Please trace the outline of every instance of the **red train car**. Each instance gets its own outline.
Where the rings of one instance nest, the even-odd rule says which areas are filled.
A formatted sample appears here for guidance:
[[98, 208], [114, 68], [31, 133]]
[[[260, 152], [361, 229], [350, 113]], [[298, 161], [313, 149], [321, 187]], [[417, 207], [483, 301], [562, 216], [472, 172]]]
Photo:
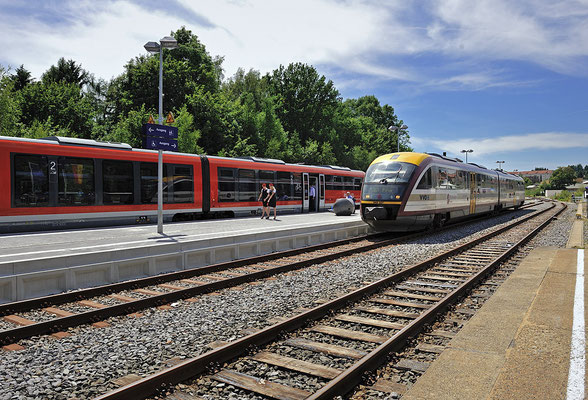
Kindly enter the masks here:
[[[157, 222], [157, 151], [133, 149], [129, 145], [71, 138], [53, 137], [38, 140], [6, 137], [0, 137], [0, 233], [65, 228]], [[341, 167], [288, 164], [280, 160], [254, 158], [231, 158], [164, 152], [163, 187], [164, 209], [164, 221], [179, 221], [211, 216], [238, 216], [261, 214], [261, 205], [257, 200], [262, 183], [274, 183], [277, 190], [278, 213], [298, 213], [323, 211], [331, 207], [337, 199], [349, 192], [357, 199], [360, 195], [364, 172]], [[310, 188], [314, 184], [316, 195], [314, 203], [309, 196]]]

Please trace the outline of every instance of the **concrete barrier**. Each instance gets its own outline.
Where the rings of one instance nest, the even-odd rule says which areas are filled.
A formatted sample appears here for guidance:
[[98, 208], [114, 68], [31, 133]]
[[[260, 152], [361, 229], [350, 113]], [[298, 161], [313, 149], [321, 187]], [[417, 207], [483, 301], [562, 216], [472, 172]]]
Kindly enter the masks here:
[[202, 240], [186, 241], [178, 243], [160, 243], [129, 248], [72, 255], [24, 260], [16, 262], [0, 263], [0, 294], [0, 304], [79, 289], [150, 276], [168, 272], [201, 267], [208, 265], [298, 248], [354, 237], [368, 233], [369, 227], [362, 222], [352, 222], [323, 228], [319, 227], [310, 227], [274, 232], [264, 232], [242, 235], [231, 235]]

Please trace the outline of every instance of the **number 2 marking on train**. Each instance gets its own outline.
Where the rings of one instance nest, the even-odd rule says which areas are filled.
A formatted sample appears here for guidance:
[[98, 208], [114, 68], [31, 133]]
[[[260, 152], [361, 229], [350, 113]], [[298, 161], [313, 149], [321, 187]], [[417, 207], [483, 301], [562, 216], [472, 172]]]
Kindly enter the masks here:
[[50, 174], [53, 175], [57, 174], [56, 163], [55, 161], [51, 161], [50, 160], [49, 165]]

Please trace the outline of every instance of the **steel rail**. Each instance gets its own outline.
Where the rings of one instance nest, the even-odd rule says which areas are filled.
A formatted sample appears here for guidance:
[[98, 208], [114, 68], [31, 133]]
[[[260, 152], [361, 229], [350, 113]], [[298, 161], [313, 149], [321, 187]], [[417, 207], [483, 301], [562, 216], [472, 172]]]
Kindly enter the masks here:
[[545, 221], [493, 261], [462, 283], [452, 292], [428, 309], [389, 339], [342, 373], [319, 390], [307, 398], [307, 400], [325, 400], [344, 395], [357, 386], [362, 380], [365, 374], [373, 371], [386, 362], [390, 353], [400, 350], [409, 338], [416, 336], [426, 325], [434, 321], [437, 316], [442, 313], [454, 302], [474, 287], [489, 274], [521, 247], [539, 233], [554, 218], [566, 209], [565, 206], [554, 215]]
[[[421, 262], [371, 284], [288, 319], [265, 328], [255, 333], [245, 336], [218, 348], [137, 381], [95, 398], [95, 400], [108, 400], [143, 399], [156, 393], [159, 389], [168, 385], [174, 385], [203, 373], [212, 365], [223, 363], [240, 356], [253, 346], [261, 346], [273, 340], [281, 334], [295, 330], [305, 325], [309, 322], [323, 317], [333, 311], [344, 307], [350, 303], [372, 294], [384, 287], [402, 280], [426, 268], [517, 226], [554, 208], [554, 203], [548, 208], [537, 211], [481, 237], [470, 241], [455, 248]], [[427, 313], [429, 319], [433, 314]]]
[[[280, 258], [294, 256], [300, 254], [367, 240], [377, 240], [390, 235], [385, 233], [376, 233], [356, 237], [278, 252], [215, 264], [207, 266], [165, 273], [153, 276], [77, 290], [65, 293], [51, 295], [8, 303], [0, 304], [0, 316], [8, 315], [13, 313], [29, 311], [35, 309], [88, 299], [98, 296], [159, 284], [182, 279], [187, 279], [232, 268], [236, 268], [251, 264], [265, 262]], [[426, 234], [426, 232], [418, 232], [390, 239], [388, 243], [383, 245], [393, 244], [400, 240], [409, 240]], [[445, 226], [442, 230], [451, 228], [476, 221], [471, 219], [462, 222]], [[535, 203], [522, 206], [521, 208], [525, 208], [538, 205]]]
[[[3, 331], [0, 331], [0, 344], [5, 345], [33, 336], [56, 332], [83, 324], [97, 322], [112, 317], [130, 314], [149, 308], [169, 303], [248, 282], [321, 263], [386, 246], [423, 236], [427, 232], [419, 232], [390, 239], [383, 239], [362, 247], [349, 249], [255, 272], [248, 273], [241, 276], [227, 278], [217, 282], [212, 282], [197, 286], [165, 293], [134, 301], [110, 306], [106, 308], [88, 311]], [[242, 266], [300, 254], [372, 239], [377, 240], [386, 234], [374, 234], [361, 237], [347, 239], [260, 256], [217, 264], [211, 266], [176, 272], [130, 281], [35, 299], [0, 306], [0, 314], [26, 311], [36, 307], [46, 307], [86, 299], [119, 291], [182, 279]], [[441, 231], [473, 221], [469, 220], [444, 227]]]

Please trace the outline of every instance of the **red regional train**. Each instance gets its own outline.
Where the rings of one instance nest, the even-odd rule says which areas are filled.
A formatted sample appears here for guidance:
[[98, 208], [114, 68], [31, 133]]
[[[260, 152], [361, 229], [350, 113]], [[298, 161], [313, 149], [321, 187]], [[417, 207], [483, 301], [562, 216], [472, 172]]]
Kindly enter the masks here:
[[[0, 137], [0, 233], [54, 229], [68, 227], [88, 227], [156, 222], [157, 215], [158, 151], [135, 149], [126, 144], [60, 137], [51, 137], [43, 139]], [[257, 201], [261, 183], [273, 182], [277, 190], [278, 212], [299, 213], [325, 211], [348, 192], [359, 199], [364, 172], [342, 167], [289, 164], [282, 161], [252, 157], [232, 158], [164, 152], [163, 159], [163, 175], [164, 221], [182, 221], [209, 216], [221, 216], [228, 217], [261, 214], [261, 204]], [[314, 185], [316, 189], [315, 202], [309, 196], [309, 188]]]

